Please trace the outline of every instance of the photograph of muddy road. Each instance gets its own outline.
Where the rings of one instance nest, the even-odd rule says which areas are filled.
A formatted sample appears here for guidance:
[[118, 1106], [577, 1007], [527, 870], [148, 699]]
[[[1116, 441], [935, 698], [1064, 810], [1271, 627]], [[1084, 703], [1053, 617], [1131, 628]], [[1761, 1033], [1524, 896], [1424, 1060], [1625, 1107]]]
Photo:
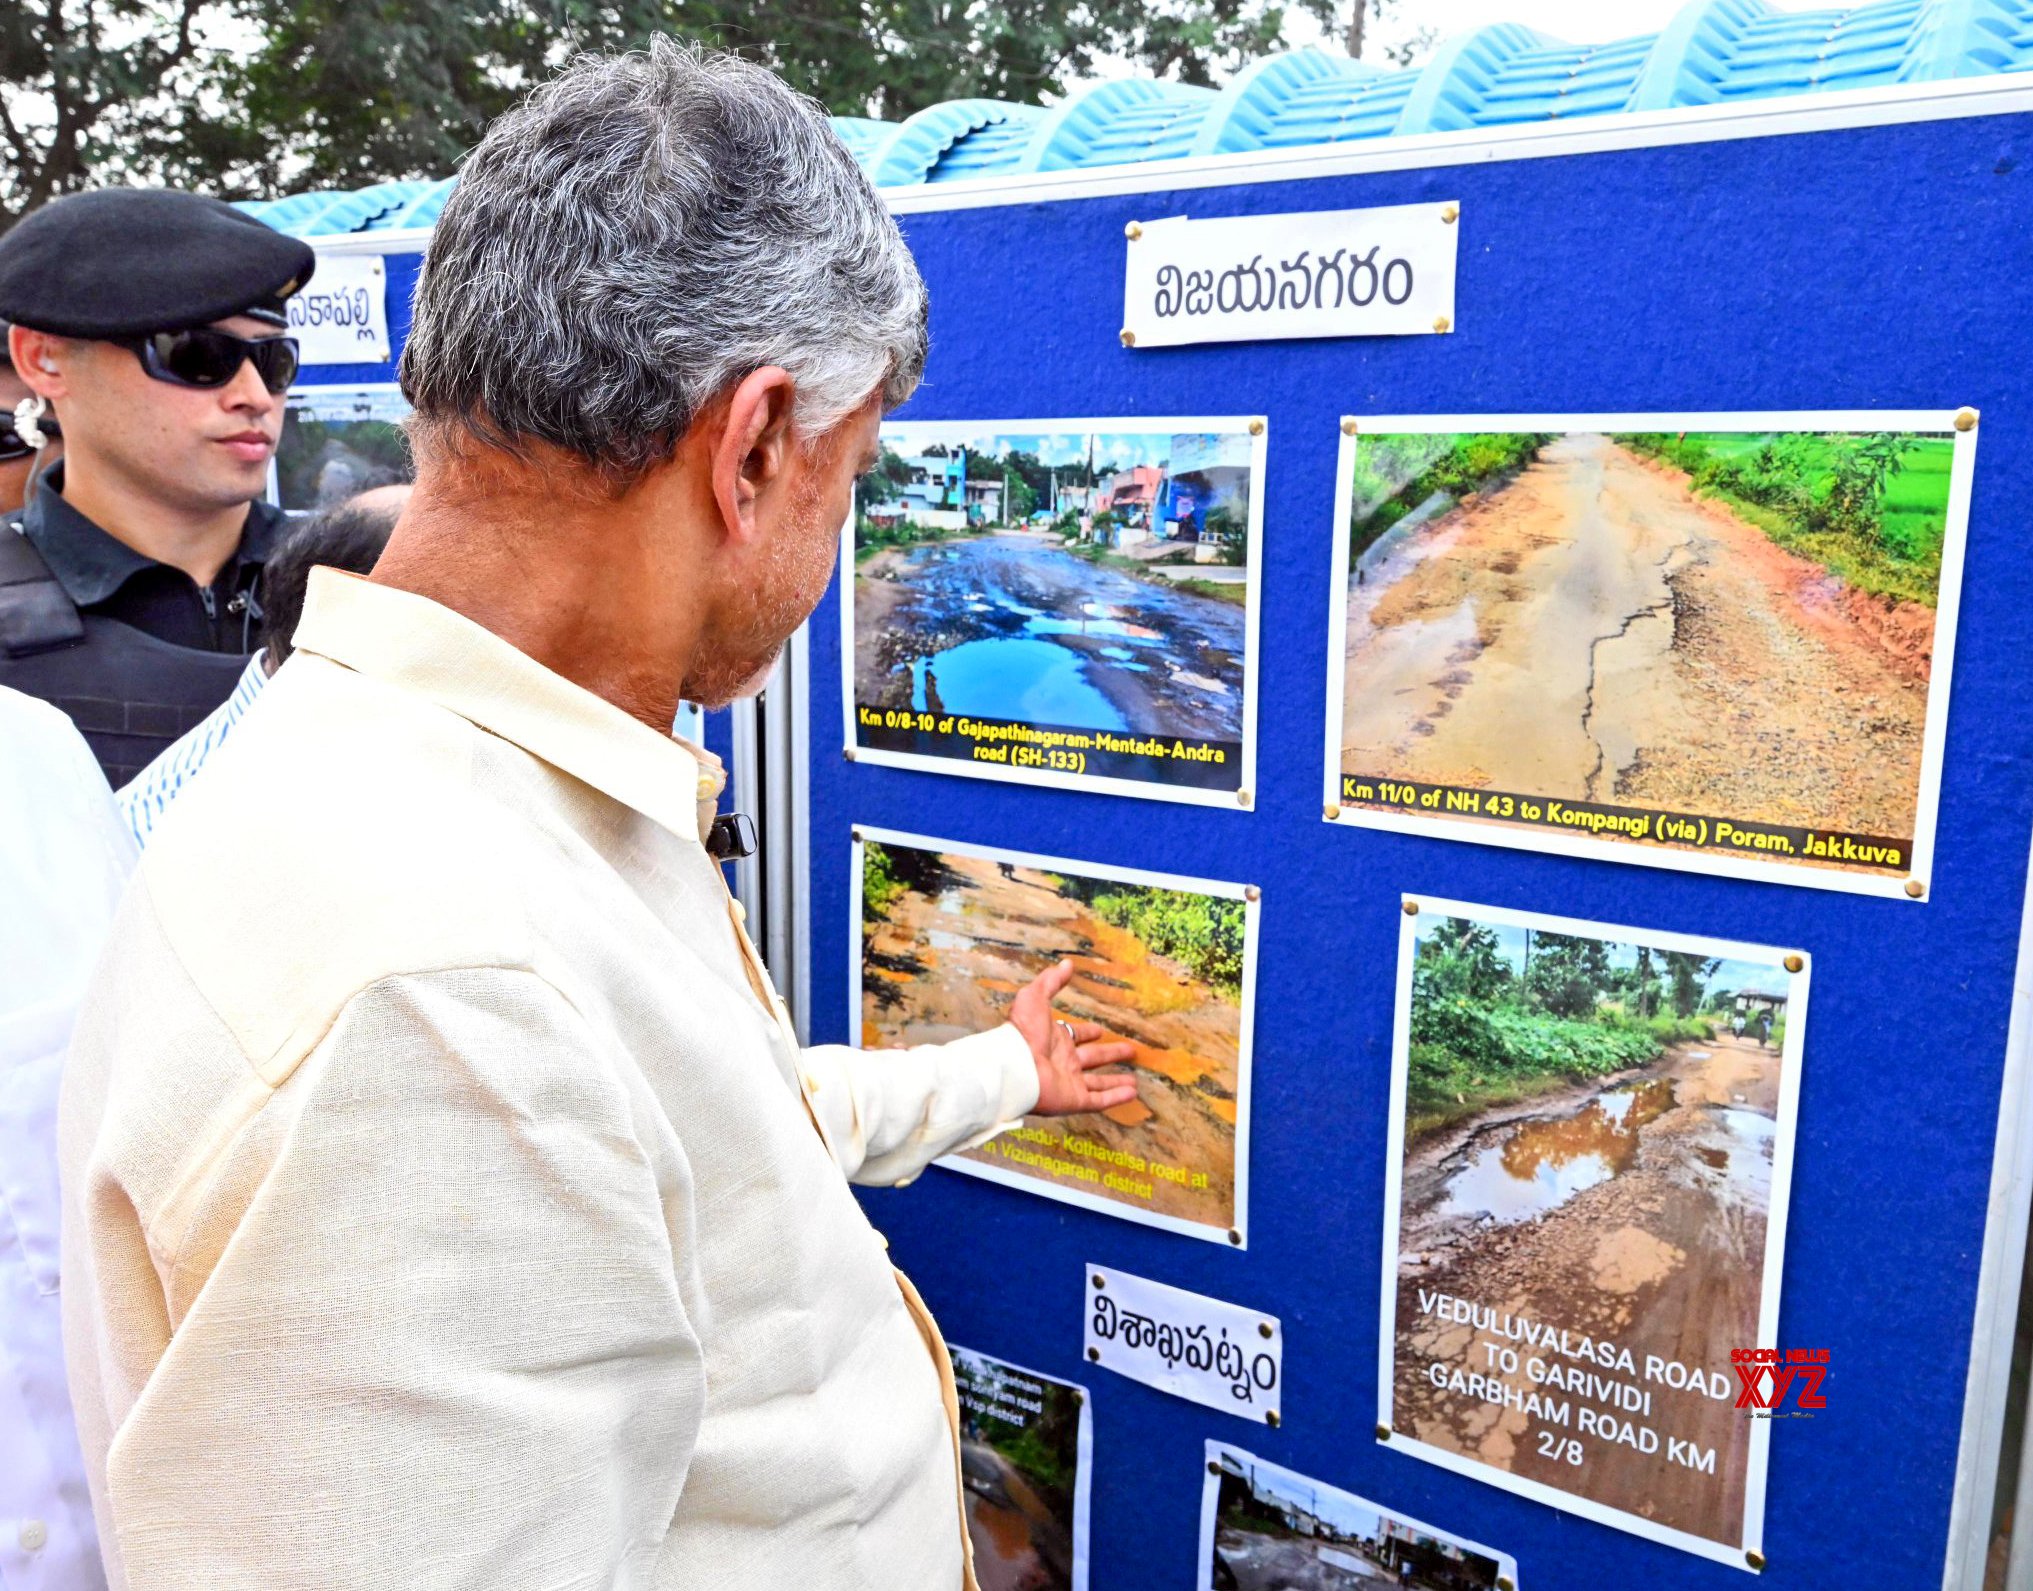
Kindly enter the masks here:
[[1922, 795], [1923, 750], [1935, 656], [1944, 551], [1961, 530], [1948, 522], [1954, 433], [1803, 431], [1362, 433], [1347, 450], [1350, 536], [1340, 733], [1343, 805], [1562, 831], [1575, 837], [1732, 854], [1763, 862], [1903, 877], [1910, 869]]
[[1247, 1074], [1241, 993], [1249, 951], [1248, 910], [1243, 899], [1120, 881], [1090, 868], [1033, 859], [920, 848], [871, 831], [861, 844], [861, 1043], [868, 1049], [942, 1042], [996, 1026], [1020, 987], [1061, 959], [1072, 960], [1076, 975], [1056, 1004], [1067, 1019], [1099, 1023], [1112, 1037], [1133, 1043], [1138, 1098], [1099, 1114], [1036, 1118], [941, 1163], [1112, 1213], [1168, 1224], [1225, 1243], [1238, 1226], [1238, 1121]]
[[1404, 1116], [1394, 1125], [1400, 1146], [1389, 1423], [1399, 1435], [1485, 1467], [1485, 1478], [1519, 1477], [1586, 1500], [1629, 1529], [1634, 1521], [1739, 1549], [1746, 1543], [1746, 1483], [1763, 1450], [1738, 1396], [1731, 1351], [1771, 1344], [1775, 1321], [1759, 1318], [1767, 1274], [1777, 1275], [1784, 1200], [1774, 1164], [1791, 1164], [1780, 1123], [1789, 1121], [1806, 972], [1788, 972], [1784, 952], [1698, 941], [1636, 942], [1558, 919], [1426, 904], [1405, 927], [1412, 991], [1399, 1017]]
[[1075, 1386], [1026, 1372], [992, 1358], [955, 1346], [950, 1351], [961, 1418], [961, 1468], [967, 1521], [980, 1591], [1086, 1591], [1084, 1543], [1075, 1541], [1080, 1525], [1082, 1392]]
[[1418, 1523], [1398, 1518], [1364, 1499], [1263, 1461], [1245, 1451], [1209, 1444], [1217, 1479], [1203, 1505], [1212, 1509], [1211, 1560], [1204, 1566], [1203, 1583], [1215, 1591], [1383, 1591], [1389, 1587], [1412, 1591], [1492, 1591], [1515, 1566]]
[[1246, 432], [1205, 434], [1057, 432], [1008, 436], [929, 426], [886, 428], [881, 464], [861, 481], [853, 529], [851, 566], [853, 730], [860, 747], [966, 760], [980, 771], [1025, 767], [1225, 790], [1241, 787], [1247, 712], [1249, 534], [1255, 442]]

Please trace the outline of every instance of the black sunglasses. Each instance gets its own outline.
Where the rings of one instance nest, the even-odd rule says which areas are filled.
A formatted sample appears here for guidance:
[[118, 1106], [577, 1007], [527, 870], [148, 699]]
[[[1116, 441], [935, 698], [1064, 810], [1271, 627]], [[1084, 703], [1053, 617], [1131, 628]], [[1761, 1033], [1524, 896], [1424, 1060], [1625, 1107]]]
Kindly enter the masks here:
[[[0, 464], [15, 462], [38, 452], [38, 448], [30, 444], [19, 433], [11, 414], [0, 410]], [[55, 414], [46, 413], [36, 422], [47, 440], [56, 440], [62, 436]]]
[[234, 379], [245, 362], [251, 360], [266, 388], [277, 395], [287, 391], [299, 368], [299, 345], [294, 337], [248, 339], [211, 328], [194, 328], [112, 340], [136, 354], [148, 376], [171, 384], [202, 389], [219, 389]]

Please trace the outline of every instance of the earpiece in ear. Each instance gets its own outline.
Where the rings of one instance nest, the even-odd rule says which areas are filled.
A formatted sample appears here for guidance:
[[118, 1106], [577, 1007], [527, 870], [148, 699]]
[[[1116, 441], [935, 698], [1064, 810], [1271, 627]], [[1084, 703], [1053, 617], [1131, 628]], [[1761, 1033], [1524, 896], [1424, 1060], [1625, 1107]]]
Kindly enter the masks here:
[[51, 374], [57, 374], [56, 366], [46, 358], [44, 358], [38, 361], [40, 370], [44, 373]]

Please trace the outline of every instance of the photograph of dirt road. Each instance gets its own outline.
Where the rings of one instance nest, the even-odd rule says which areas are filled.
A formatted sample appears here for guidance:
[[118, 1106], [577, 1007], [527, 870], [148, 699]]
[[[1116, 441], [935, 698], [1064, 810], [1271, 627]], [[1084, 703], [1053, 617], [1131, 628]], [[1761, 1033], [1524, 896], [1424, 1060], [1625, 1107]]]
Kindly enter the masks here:
[[1508, 1558], [1395, 1515], [1380, 1506], [1220, 1443], [1208, 1442], [1208, 1478], [1204, 1484], [1200, 1591], [1383, 1591], [1387, 1587], [1418, 1591], [1494, 1591], [1500, 1582], [1516, 1585], [1516, 1565]]
[[1700, 868], [1699, 852], [1781, 870], [1796, 883], [1869, 875], [1882, 893], [1897, 893], [1917, 869], [1916, 838], [1933, 826], [1926, 751], [1929, 708], [1942, 711], [1955, 589], [1963, 527], [1951, 508], [1951, 475], [1961, 438], [1944, 415], [1938, 431], [1812, 428], [1705, 429], [1696, 415], [1674, 430], [1641, 415], [1624, 428], [1577, 429], [1552, 416], [1530, 431], [1390, 429], [1405, 422], [1363, 422], [1342, 448], [1347, 558], [1331, 785], [1342, 809], [1456, 823], [1465, 837], [1489, 837], [1492, 826], [1648, 850], [1652, 860]]
[[1380, 1417], [1396, 1434], [1502, 1485], [1512, 1476], [1569, 1494], [1605, 1521], [1665, 1540], [1693, 1537], [1737, 1553], [1758, 1543], [1761, 1521], [1747, 1517], [1747, 1482], [1763, 1462], [1766, 1427], [1737, 1409], [1732, 1350], [1772, 1345], [1807, 973], [1804, 959], [1760, 947], [1646, 934], [1493, 909], [1422, 901], [1403, 926], [1392, 1131], [1397, 1201], [1387, 1212], [1384, 1348], [1393, 1366]]
[[864, 830], [858, 836], [858, 961], [862, 1046], [874, 1048], [941, 1042], [994, 1027], [1022, 985], [1064, 958], [1076, 971], [1056, 1005], [1067, 1019], [1094, 1022], [1133, 1046], [1138, 1098], [1098, 1114], [1035, 1118], [941, 1164], [1033, 1192], [1226, 1244], [1246, 1234], [1246, 1151], [1249, 1024], [1246, 1005], [1254, 947], [1254, 906], [1239, 886], [1173, 879]]
[[1090, 1425], [1084, 1390], [961, 1347], [948, 1345], [960, 1408], [962, 1494], [980, 1591], [1086, 1591]]
[[1251, 584], [1260, 443], [1243, 421], [1143, 422], [1016, 428], [941, 423], [886, 425], [879, 465], [861, 480], [845, 553], [849, 743], [859, 751], [946, 759], [949, 770], [1055, 782], [1099, 778], [1190, 790], [1230, 793], [1244, 787], [1250, 722]]

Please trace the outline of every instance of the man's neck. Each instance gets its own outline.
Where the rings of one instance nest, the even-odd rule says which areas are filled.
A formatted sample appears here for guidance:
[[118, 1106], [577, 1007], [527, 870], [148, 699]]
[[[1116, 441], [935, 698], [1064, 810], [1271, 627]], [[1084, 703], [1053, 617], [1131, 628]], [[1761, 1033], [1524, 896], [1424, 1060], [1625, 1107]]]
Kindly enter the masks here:
[[125, 479], [118, 471], [78, 457], [74, 448], [64, 461], [61, 495], [66, 504], [122, 543], [144, 556], [183, 571], [200, 586], [210, 586], [238, 549], [249, 516], [247, 503], [219, 509], [196, 509], [164, 501]]
[[558, 475], [541, 464], [484, 457], [476, 466], [423, 473], [370, 579], [432, 599], [493, 632], [539, 663], [665, 734], [676, 716], [682, 685], [705, 623], [702, 601], [660, 602], [674, 584], [656, 568], [657, 558], [671, 556], [670, 543], [647, 533], [638, 521], [660, 511], [656, 502], [602, 500], [559, 492]]

